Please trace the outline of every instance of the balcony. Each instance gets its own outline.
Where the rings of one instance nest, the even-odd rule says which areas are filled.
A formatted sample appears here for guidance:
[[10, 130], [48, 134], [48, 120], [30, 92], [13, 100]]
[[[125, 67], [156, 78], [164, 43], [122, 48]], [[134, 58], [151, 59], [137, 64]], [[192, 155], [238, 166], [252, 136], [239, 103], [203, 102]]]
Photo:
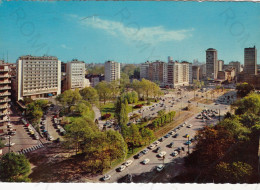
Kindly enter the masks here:
[[0, 75], [0, 78], [10, 78], [12, 76], [10, 75]]
[[12, 100], [8, 98], [7, 98], [3, 99], [0, 99], [0, 102], [8, 102]]
[[10, 86], [6, 86], [4, 87], [0, 87], [0, 90], [7, 90], [12, 88]]
[[[8, 92], [9, 93], [0, 93], [0, 96], [8, 96], [12, 94]], [[0, 90], [1, 90], [1, 89], [0, 88]]]
[[6, 84], [11, 83], [11, 81], [7, 80], [5, 81], [0, 81], [0, 84]]
[[11, 106], [9, 105], [0, 105], [0, 109], [6, 109]]
[[0, 73], [2, 71], [11, 71], [11, 69], [7, 68], [5, 69], [0, 69]]

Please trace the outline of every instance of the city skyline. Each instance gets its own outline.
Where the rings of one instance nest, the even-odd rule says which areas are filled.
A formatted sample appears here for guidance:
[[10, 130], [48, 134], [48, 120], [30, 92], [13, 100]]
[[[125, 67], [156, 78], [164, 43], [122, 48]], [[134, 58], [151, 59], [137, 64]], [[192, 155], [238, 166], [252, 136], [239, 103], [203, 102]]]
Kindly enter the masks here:
[[242, 2], [238, 3], [232, 2], [214, 3], [214, 8], [211, 2], [163, 2], [159, 4], [155, 2], [36, 2], [3, 2], [0, 6], [0, 21], [5, 28], [0, 33], [0, 58], [7, 59], [7, 53], [9, 62], [15, 62], [20, 56], [25, 55], [41, 56], [45, 54], [58, 57], [62, 61], [69, 61], [75, 58], [86, 62], [103, 63], [108, 60], [113, 60], [122, 63], [143, 63], [148, 60], [153, 61], [158, 60], [167, 61], [168, 56], [180, 61], [185, 60], [191, 62], [196, 58], [201, 62], [206, 62], [205, 52], [209, 47], [218, 50], [218, 59], [224, 60], [225, 64], [231, 61], [238, 61], [244, 64], [244, 48], [256, 46], [257, 49], [260, 45], [259, 39], [260, 34], [254, 31], [259, 31], [260, 25], [254, 24], [260, 21], [259, 4]]

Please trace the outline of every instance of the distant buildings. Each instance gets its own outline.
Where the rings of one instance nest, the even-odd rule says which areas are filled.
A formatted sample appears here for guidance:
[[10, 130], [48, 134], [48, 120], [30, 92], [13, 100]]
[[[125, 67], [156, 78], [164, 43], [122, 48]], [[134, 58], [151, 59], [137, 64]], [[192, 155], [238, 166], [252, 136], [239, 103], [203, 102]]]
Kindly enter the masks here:
[[112, 61], [108, 61], [106, 62], [105, 63], [105, 81], [109, 82], [120, 79], [120, 63]]
[[165, 74], [165, 67], [166, 63], [162, 61], [156, 60], [158, 61], [152, 62], [150, 63], [148, 69], [148, 79], [154, 82], [160, 82], [162, 85], [165, 81], [164, 82]]
[[148, 75], [148, 70], [150, 62], [148, 61], [146, 62], [141, 64], [140, 69], [140, 79], [145, 78], [143, 79], [148, 79], [149, 78]]
[[16, 91], [17, 100], [23, 100], [24, 97], [31, 97], [32, 99], [39, 98], [47, 97], [60, 94], [61, 92], [61, 63], [57, 57], [49, 56], [40, 56], [42, 57], [28, 55], [26, 56], [21, 56], [17, 61]]
[[239, 74], [241, 71], [241, 66], [240, 62], [236, 61], [232, 61], [228, 63], [230, 64], [229, 65], [234, 68], [235, 68], [235, 75]]
[[196, 65], [192, 66], [192, 79], [195, 80], [199, 81], [200, 79], [200, 66], [199, 65]]
[[102, 74], [98, 75], [88, 74], [87, 76], [86, 74], [86, 79], [88, 79], [90, 83], [91, 88], [92, 87], [95, 87], [98, 83], [104, 80], [105, 80], [105, 76]]
[[213, 79], [217, 79], [218, 67], [217, 50], [212, 48], [210, 48], [206, 50], [206, 77]]
[[224, 61], [222, 60], [218, 60], [218, 71], [222, 71], [223, 69]]
[[83, 61], [79, 61], [76, 59], [75, 59], [70, 62], [67, 63], [66, 75], [67, 81], [67, 89], [74, 89], [78, 88], [80, 89], [85, 87], [85, 63]]
[[10, 78], [11, 78], [10, 72], [11, 70], [9, 67], [9, 65], [4, 63], [4, 61], [0, 61], [0, 123], [1, 127], [5, 122], [9, 121], [9, 115], [8, 108], [10, 107], [8, 103], [12, 100], [9, 98], [11, 95], [11, 82]]

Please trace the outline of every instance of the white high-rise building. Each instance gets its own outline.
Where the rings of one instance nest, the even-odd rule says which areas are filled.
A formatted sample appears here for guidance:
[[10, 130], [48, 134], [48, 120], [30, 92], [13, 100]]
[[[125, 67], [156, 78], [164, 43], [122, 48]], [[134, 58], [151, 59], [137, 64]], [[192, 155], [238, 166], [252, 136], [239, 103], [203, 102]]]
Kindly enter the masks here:
[[167, 85], [170, 87], [174, 88], [180, 86], [185, 86], [189, 85], [189, 79], [190, 71], [189, 73], [190, 63], [186, 62], [181, 63], [177, 62], [170, 62], [172, 63], [168, 63], [167, 68]]
[[108, 61], [106, 62], [105, 63], [105, 81], [109, 82], [120, 79], [120, 63], [112, 61]]
[[66, 73], [67, 79], [67, 89], [74, 89], [78, 88], [80, 89], [85, 87], [84, 80], [85, 82], [85, 63], [83, 61], [79, 61], [76, 59], [75, 59], [70, 62], [67, 63], [67, 71], [66, 69], [67, 75]]
[[17, 61], [17, 75], [16, 79], [17, 87], [16, 91], [18, 100], [23, 100], [24, 97], [31, 97], [32, 99], [39, 98], [47, 97], [57, 95], [61, 93], [61, 61], [57, 57], [49, 56], [34, 56], [29, 55], [25, 56], [21, 56]]

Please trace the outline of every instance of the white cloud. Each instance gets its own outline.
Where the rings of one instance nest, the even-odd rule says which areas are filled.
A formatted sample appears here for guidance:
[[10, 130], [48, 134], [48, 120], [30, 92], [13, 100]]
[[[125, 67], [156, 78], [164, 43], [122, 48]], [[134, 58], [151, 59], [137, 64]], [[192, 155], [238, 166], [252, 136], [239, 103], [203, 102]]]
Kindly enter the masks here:
[[192, 31], [195, 29], [170, 30], [165, 29], [163, 26], [147, 27], [140, 27], [137, 22], [133, 22], [126, 25], [120, 22], [102, 19], [99, 18], [95, 16], [84, 17], [80, 17], [76, 15], [69, 15], [70, 18], [73, 18], [78, 20], [80, 24], [81, 24], [86, 27], [89, 27], [102, 30], [106, 32], [111, 35], [118, 37], [121, 37], [131, 42], [132, 41], [139, 41], [144, 43], [155, 44], [162, 42], [173, 41], [180, 41], [188, 38], [192, 36]]
[[64, 44], [61, 44], [60, 46], [65, 49], [69, 49], [67, 50], [73, 49], [69, 47]]

